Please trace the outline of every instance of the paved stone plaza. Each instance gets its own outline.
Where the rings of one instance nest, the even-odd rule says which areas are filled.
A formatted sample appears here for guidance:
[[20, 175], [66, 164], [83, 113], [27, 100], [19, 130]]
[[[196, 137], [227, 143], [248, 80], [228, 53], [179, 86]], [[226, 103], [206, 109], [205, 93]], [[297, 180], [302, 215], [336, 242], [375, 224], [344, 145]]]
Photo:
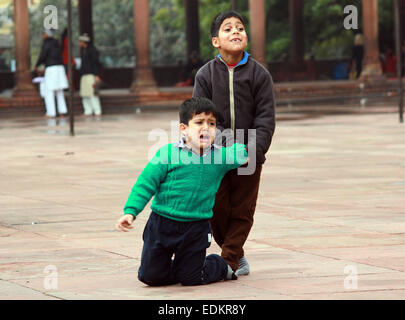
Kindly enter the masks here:
[[[145, 286], [137, 280], [142, 244], [141, 235], [150, 210], [146, 207], [134, 224], [135, 228], [129, 233], [120, 233], [113, 228], [130, 191], [158, 140], [148, 138], [152, 129], [164, 130], [172, 139], [171, 120], [177, 121], [177, 112], [168, 110], [121, 115], [108, 115], [100, 119], [79, 118], [76, 122], [76, 136], [70, 138], [68, 120], [49, 120], [38, 118], [0, 119], [0, 299], [234, 299], [239, 300], [288, 299], [405, 299], [405, 124], [399, 124], [398, 115], [392, 112], [371, 112], [340, 114], [318, 114], [280, 113], [274, 138], [263, 173], [254, 226], [245, 247], [246, 255], [251, 267], [251, 274], [237, 280], [196, 287], [173, 286], [154, 288]], [[219, 253], [219, 248], [213, 243], [208, 253]]]

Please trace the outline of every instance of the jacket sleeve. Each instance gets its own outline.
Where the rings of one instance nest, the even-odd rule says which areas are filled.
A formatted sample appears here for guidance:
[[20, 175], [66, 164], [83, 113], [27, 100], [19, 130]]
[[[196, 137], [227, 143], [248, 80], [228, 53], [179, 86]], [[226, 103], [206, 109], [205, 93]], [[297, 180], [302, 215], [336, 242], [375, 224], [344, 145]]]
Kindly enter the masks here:
[[[198, 70], [195, 78], [195, 82], [193, 90], [193, 97], [204, 97], [212, 100], [212, 88], [210, 72], [210, 64], [207, 64]], [[217, 118], [217, 129], [219, 130], [218, 134], [222, 134], [221, 138], [217, 136], [218, 139], [215, 140], [215, 143], [219, 145], [229, 145], [228, 141], [232, 140], [233, 135], [226, 132], [223, 134], [224, 128], [221, 124], [221, 120]]]
[[124, 214], [130, 214], [134, 216], [134, 219], [140, 213], [155, 194], [159, 188], [160, 184], [165, 180], [167, 174], [169, 157], [167, 146], [158, 150], [158, 151], [139, 176], [135, 184], [132, 189], [124, 208]]
[[44, 42], [41, 48], [41, 51], [36, 64], [35, 67], [37, 67], [41, 65], [46, 63], [46, 59], [49, 53], [50, 47], [47, 43]]
[[195, 77], [195, 82], [193, 90], [193, 97], [204, 97], [210, 99], [212, 99], [212, 94], [211, 85], [209, 82], [209, 78], [210, 80], [208, 65], [205, 66], [201, 68], [200, 68]]
[[275, 129], [275, 100], [273, 82], [272, 78], [269, 72], [265, 69], [261, 70], [256, 80], [254, 88], [254, 96], [256, 108], [254, 121], [252, 128], [256, 130], [256, 138], [248, 142], [248, 150], [256, 141], [256, 152], [257, 160], [264, 160], [266, 154], [270, 146]]
[[91, 60], [93, 65], [93, 69], [94, 75], [98, 75], [100, 71], [99, 51], [94, 47], [93, 46], [91, 53]]

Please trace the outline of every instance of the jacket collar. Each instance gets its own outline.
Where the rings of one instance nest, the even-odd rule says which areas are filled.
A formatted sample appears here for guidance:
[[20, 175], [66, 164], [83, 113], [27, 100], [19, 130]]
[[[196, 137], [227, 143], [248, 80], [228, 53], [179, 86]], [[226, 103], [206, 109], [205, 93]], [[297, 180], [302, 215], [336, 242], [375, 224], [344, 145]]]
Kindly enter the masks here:
[[[239, 66], [246, 64], [248, 61], [248, 59], [250, 55], [245, 51], [244, 50], [244, 55], [241, 61], [239, 61], [239, 63], [233, 68], [237, 68]], [[217, 56], [220, 60], [221, 61], [226, 65], [227, 65], [227, 64], [222, 58], [220, 54], [217, 55]]]

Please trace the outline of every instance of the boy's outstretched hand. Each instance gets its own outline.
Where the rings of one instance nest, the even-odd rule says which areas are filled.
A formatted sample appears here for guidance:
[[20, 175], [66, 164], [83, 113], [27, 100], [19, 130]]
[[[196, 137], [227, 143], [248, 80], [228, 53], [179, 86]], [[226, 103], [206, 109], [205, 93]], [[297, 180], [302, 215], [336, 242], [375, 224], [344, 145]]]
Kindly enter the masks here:
[[125, 214], [119, 219], [116, 225], [116, 229], [119, 231], [128, 232], [129, 230], [134, 228], [130, 225], [132, 224], [134, 220], [134, 216], [130, 214]]

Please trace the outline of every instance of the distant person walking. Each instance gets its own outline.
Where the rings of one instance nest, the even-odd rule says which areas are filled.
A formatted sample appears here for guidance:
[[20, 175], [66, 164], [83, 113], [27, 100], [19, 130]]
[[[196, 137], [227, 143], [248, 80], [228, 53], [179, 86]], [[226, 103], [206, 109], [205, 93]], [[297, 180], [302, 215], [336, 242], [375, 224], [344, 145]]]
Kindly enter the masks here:
[[[69, 44], [68, 37], [68, 32], [67, 28], [65, 28], [61, 36], [60, 42], [62, 54], [63, 63], [66, 73], [68, 73], [68, 65], [69, 61], [68, 57], [69, 51], [68, 53], [69, 47], [68, 49]], [[73, 66], [77, 65], [76, 64], [74, 59], [73, 57], [71, 58], [72, 66]]]
[[62, 116], [67, 113], [66, 103], [63, 90], [68, 88], [68, 83], [64, 67], [63, 65], [61, 49], [58, 41], [53, 38], [53, 30], [45, 30], [43, 34], [43, 42], [40, 54], [35, 67], [35, 71], [40, 74], [38, 67], [43, 64], [45, 65], [44, 81], [43, 88], [43, 96], [45, 101], [46, 111], [46, 117], [56, 117], [56, 111], [55, 96], [56, 94], [57, 106], [59, 115]]
[[354, 46], [352, 47], [351, 66], [350, 70], [352, 75], [351, 78], [356, 79], [358, 79], [361, 74], [362, 70], [362, 66], [364, 54], [364, 51], [363, 38], [362, 34], [356, 34], [355, 38], [354, 39]]
[[97, 90], [97, 84], [101, 81], [98, 75], [100, 70], [99, 53], [98, 51], [91, 42], [91, 40], [88, 34], [84, 34], [79, 37], [80, 48], [82, 48], [80, 74], [81, 72], [80, 91], [80, 96], [82, 97], [82, 101], [84, 110], [84, 115], [89, 116], [93, 114], [97, 116], [100, 116], [102, 112], [100, 100], [98, 96]]
[[9, 71], [10, 69], [10, 68], [6, 62], [6, 60], [4, 56], [3, 58], [3, 53], [5, 52], [4, 48], [0, 48], [0, 71]]

